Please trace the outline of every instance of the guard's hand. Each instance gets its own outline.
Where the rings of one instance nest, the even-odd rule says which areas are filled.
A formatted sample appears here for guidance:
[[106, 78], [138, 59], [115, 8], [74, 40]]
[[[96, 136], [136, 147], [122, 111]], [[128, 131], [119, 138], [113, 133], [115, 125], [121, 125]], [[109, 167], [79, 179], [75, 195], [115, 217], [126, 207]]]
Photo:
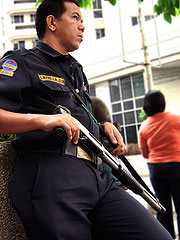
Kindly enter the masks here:
[[67, 141], [69, 142], [73, 140], [73, 143], [76, 144], [78, 143], [79, 136], [80, 130], [75, 120], [71, 115], [67, 114], [56, 114], [54, 115], [42, 115], [40, 116], [40, 120], [42, 125], [41, 129], [48, 132], [49, 131], [54, 131], [52, 130], [56, 127], [62, 127], [65, 131], [67, 135]]
[[110, 153], [116, 157], [118, 157], [118, 156], [123, 154], [125, 152], [126, 148], [121, 135], [117, 128], [111, 123], [109, 122], [105, 122], [103, 125], [105, 133], [109, 136], [110, 139], [113, 144], [117, 145], [117, 147]]

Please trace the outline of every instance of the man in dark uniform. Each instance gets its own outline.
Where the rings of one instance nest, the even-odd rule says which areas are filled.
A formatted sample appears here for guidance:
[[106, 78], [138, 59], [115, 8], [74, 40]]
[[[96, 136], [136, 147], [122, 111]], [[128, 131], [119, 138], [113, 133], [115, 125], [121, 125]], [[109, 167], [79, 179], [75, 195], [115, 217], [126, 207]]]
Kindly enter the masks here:
[[[79, 103], [74, 94], [66, 84], [63, 76], [59, 76], [47, 65], [27, 50], [7, 52], [1, 60], [0, 65], [0, 132], [18, 134], [12, 144], [19, 152], [16, 168], [9, 182], [9, 195], [14, 206], [21, 218], [29, 240], [81, 240], [102, 239], [114, 240], [118, 239], [167, 240], [172, 239], [168, 233], [145, 208], [126, 192], [115, 184], [107, 175], [100, 173], [93, 161], [93, 157], [80, 150], [80, 155], [78, 148], [79, 129], [75, 117], [99, 139], [98, 123], [97, 125], [87, 110]], [[91, 104], [87, 92], [88, 84], [81, 65], [68, 53], [77, 49], [82, 41], [84, 29], [82, 16], [78, 4], [73, 0], [45, 0], [39, 7], [37, 11], [36, 26], [39, 39], [36, 50], [45, 54], [49, 61], [60, 68], [66, 75], [91, 112]], [[63, 105], [71, 111], [71, 115], [66, 113], [50, 115], [35, 105], [30, 104], [29, 99], [31, 94], [35, 94], [55, 104]], [[118, 147], [112, 151], [115, 156], [122, 154], [125, 148], [119, 131], [110, 123], [104, 123], [104, 128], [113, 143]], [[58, 126], [63, 128], [67, 135], [67, 141], [59, 141], [53, 134], [53, 129]], [[77, 150], [77, 155], [73, 156], [68, 154], [67, 149], [69, 143]]]

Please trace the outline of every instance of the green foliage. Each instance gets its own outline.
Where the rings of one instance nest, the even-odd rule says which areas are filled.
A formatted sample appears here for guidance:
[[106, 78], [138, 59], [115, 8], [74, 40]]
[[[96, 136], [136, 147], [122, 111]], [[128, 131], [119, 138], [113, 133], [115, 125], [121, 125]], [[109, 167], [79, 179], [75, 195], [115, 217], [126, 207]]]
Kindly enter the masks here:
[[[93, 0], [76, 0], [80, 6], [82, 8], [87, 9], [89, 7], [90, 9], [92, 5], [91, 4], [92, 1], [95, 1]], [[37, 6], [45, 0], [37, 0], [36, 2], [36, 6]], [[108, 1], [113, 3], [111, 4], [115, 5], [116, 2], [116, 0], [108, 0]], [[113, 4], [114, 1], [115, 3]]]
[[104, 0], [109, 2], [114, 6], [116, 4], [116, 0]]
[[154, 8], [154, 12], [158, 13], [156, 14], [158, 15], [163, 14], [164, 19], [169, 23], [172, 23], [172, 17], [178, 17], [180, 12], [180, 0], [158, 0], [157, 4], [155, 4]]
[[13, 140], [15, 136], [12, 134], [0, 134], [0, 142], [5, 141], [9, 141]]
[[80, 7], [85, 9], [90, 8], [90, 10], [92, 6], [91, 2], [95, 0], [76, 0], [80, 6]]
[[[164, 19], [169, 23], [172, 23], [172, 17], [178, 17], [180, 13], [180, 0], [158, 0], [157, 4], [154, 5], [154, 12], [158, 14], [157, 15], [163, 14]], [[96, 1], [94, 0], [77, 0], [81, 8], [87, 9], [88, 7], [91, 8], [92, 4], [91, 6], [92, 1]], [[116, 0], [105, 0], [103, 1], [108, 1], [113, 5], [117, 4], [116, 3]], [[45, 0], [37, 0], [36, 2], [36, 6], [37, 6], [42, 2]], [[144, 1], [149, 1], [147, 0], [138, 0], [139, 4], [140, 3]]]
[[36, 2], [36, 6], [37, 6], [45, 0], [37, 0]]
[[147, 119], [147, 116], [143, 109], [142, 108], [141, 113], [140, 111], [138, 118], [139, 116], [139, 119], [143, 121]]

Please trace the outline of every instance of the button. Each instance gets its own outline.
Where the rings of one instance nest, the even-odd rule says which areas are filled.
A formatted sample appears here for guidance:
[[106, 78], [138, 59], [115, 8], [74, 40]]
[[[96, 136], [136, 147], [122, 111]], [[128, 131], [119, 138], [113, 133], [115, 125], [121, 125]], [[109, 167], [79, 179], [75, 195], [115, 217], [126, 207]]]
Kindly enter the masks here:
[[86, 92], [87, 90], [87, 88], [84, 84], [83, 86], [83, 91]]
[[79, 93], [79, 89], [75, 89], [76, 93]]

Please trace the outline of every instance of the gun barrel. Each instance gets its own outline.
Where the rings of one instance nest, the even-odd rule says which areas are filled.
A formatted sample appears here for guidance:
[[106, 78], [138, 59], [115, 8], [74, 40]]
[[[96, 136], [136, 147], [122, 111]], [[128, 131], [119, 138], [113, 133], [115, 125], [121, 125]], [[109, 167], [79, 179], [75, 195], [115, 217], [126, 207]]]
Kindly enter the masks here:
[[124, 169], [122, 167], [119, 162], [118, 164], [106, 155], [106, 152], [100, 155], [101, 158], [112, 168], [113, 172], [113, 173], [124, 185], [135, 193], [139, 195], [149, 204], [150, 204], [153, 209], [159, 212], [164, 213], [166, 210], [153, 195], [152, 195], [138, 183], [136, 179], [132, 176]]
[[147, 201], [145, 202], [148, 202], [155, 210], [159, 212], [163, 213], [167, 210], [159, 203], [158, 199], [154, 199], [154, 197], [149, 194], [145, 189], [142, 190], [144, 191], [140, 194], [143, 199]]

